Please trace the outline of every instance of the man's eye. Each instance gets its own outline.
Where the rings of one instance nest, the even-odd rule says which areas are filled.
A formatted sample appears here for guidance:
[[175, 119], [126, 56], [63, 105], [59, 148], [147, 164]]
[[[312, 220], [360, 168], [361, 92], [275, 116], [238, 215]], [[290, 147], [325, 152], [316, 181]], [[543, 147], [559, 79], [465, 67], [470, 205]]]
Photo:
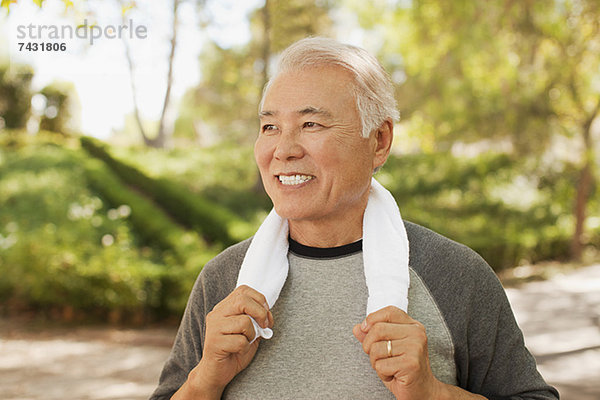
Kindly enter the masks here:
[[275, 130], [276, 128], [276, 126], [271, 124], [266, 124], [262, 126], [262, 132], [266, 132]]
[[305, 122], [303, 125], [304, 128], [313, 128], [321, 126], [321, 125], [315, 122], [307, 121], [309, 122]]

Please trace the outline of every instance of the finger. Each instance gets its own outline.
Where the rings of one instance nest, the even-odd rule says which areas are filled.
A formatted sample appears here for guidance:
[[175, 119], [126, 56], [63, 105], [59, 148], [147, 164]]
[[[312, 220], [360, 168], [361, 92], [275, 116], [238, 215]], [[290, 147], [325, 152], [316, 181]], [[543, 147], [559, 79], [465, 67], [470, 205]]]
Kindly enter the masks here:
[[222, 353], [236, 354], [238, 353], [243, 354], [247, 353], [250, 349], [251, 344], [248, 339], [245, 335], [237, 334], [233, 334], [229, 335], [223, 335], [219, 337], [219, 340], [215, 347], [219, 349]]
[[388, 306], [372, 313], [368, 315], [361, 325], [361, 329], [365, 332], [368, 332], [372, 326], [379, 322], [402, 323], [410, 323], [414, 321], [407, 313], [400, 309], [394, 306]]
[[372, 362], [372, 366], [381, 380], [384, 382], [389, 382], [394, 379], [398, 371], [401, 360], [394, 358], [386, 358], [375, 361], [377, 362]]
[[[405, 345], [402, 341], [394, 340], [387, 340], [383, 341], [377, 342], [371, 346], [371, 350], [369, 354], [370, 361], [373, 368], [375, 368], [376, 362], [382, 359], [389, 358], [398, 357], [402, 357], [405, 353], [404, 349]], [[388, 342], [389, 344], [389, 350], [388, 347]]]
[[255, 336], [255, 332], [254, 327], [250, 319], [247, 315], [234, 315], [223, 319], [220, 325], [220, 332], [225, 335], [235, 335], [240, 334], [246, 337], [249, 342], [253, 340]]
[[379, 377], [385, 382], [389, 382], [390, 380], [395, 379], [401, 383], [408, 385], [420, 375], [421, 367], [420, 369], [421, 364], [418, 358], [406, 355], [380, 359], [376, 362], [374, 368]]
[[372, 326], [362, 342], [363, 349], [367, 354], [371, 354], [371, 348], [375, 343], [390, 340], [404, 340], [417, 333], [418, 325], [410, 324], [400, 324], [383, 322], [379, 322]]
[[361, 343], [363, 342], [365, 337], [366, 337], [366, 333], [362, 331], [361, 326], [362, 325], [358, 324], [353, 327], [353, 333], [357, 340]]
[[247, 286], [240, 286], [233, 291], [227, 298], [215, 306], [214, 311], [225, 317], [230, 316], [244, 314], [248, 315], [255, 319], [260, 326], [264, 328], [267, 327], [272, 320], [272, 315], [269, 319], [269, 312], [267, 303], [265, 298], [262, 294]]
[[246, 285], [242, 285], [238, 287], [235, 290], [246, 296], [251, 298], [261, 305], [268, 311], [269, 307], [266, 298], [263, 294], [256, 290]]

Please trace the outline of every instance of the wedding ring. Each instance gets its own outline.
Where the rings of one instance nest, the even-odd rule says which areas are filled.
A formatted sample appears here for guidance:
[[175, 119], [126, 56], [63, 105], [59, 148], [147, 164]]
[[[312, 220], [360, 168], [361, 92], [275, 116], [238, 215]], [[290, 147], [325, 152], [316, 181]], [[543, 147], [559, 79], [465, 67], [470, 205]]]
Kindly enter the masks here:
[[387, 343], [387, 352], [388, 358], [392, 356], [392, 344], [391, 340], [388, 340]]

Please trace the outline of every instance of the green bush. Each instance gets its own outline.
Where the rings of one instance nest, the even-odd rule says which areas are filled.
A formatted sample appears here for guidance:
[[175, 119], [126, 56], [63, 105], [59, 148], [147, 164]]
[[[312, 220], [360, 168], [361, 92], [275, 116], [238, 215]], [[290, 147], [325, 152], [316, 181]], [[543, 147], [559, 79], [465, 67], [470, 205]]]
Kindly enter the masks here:
[[126, 160], [145, 174], [156, 179], [166, 179], [185, 187], [195, 195], [230, 210], [245, 222], [243, 228], [235, 237], [242, 240], [254, 233], [272, 206], [271, 201], [266, 194], [257, 184], [259, 179], [258, 169], [255, 164], [252, 146], [241, 146], [237, 144], [223, 143], [212, 147], [179, 147], [167, 149], [155, 149], [141, 146], [129, 147], [111, 147], [111, 154], [118, 159]]
[[156, 207], [153, 203], [142, 196], [132, 191], [121, 183], [115, 175], [100, 161], [91, 159], [85, 161], [84, 166], [86, 179], [91, 188], [95, 190], [103, 198], [107, 200], [109, 204], [116, 208], [116, 212], [127, 216], [143, 241], [144, 245], [154, 245], [165, 251], [171, 251], [179, 263], [184, 263], [188, 252], [185, 247], [186, 244], [194, 245], [197, 251], [206, 251], [206, 246], [198, 236], [191, 232], [186, 232], [173, 222], [169, 218], [161, 209]]
[[[111, 178], [106, 168], [79, 150], [40, 140], [33, 142], [25, 135], [22, 141], [17, 137], [0, 137], [0, 205], [0, 274], [0, 310], [31, 308], [39, 310], [69, 310], [80, 316], [87, 315], [104, 319], [118, 314], [121, 320], [137, 320], [181, 314], [191, 286], [201, 267], [215, 253], [203, 245], [196, 235], [169, 227], [165, 223], [158, 228], [167, 231], [161, 240], [158, 235], [152, 239], [168, 247], [166, 251], [155, 243], [149, 247], [149, 239], [143, 227], [134, 215], [157, 216], [156, 208], [137, 209], [143, 202], [125, 194]], [[88, 178], [103, 180], [103, 194], [89, 188], [100, 187], [88, 184]], [[111, 202], [103, 196], [112, 192]]]
[[532, 199], [527, 200], [515, 185], [515, 181], [526, 180], [529, 173], [524, 166], [512, 160], [507, 155], [487, 154], [468, 159], [454, 157], [449, 153], [438, 153], [391, 157], [378, 177], [390, 190], [398, 201], [404, 218], [423, 225], [450, 238], [467, 245], [482, 255], [496, 271], [517, 265], [523, 261], [534, 262], [550, 259], [563, 259], [568, 257], [569, 228], [565, 223], [565, 206], [553, 203], [553, 196], [539, 191], [533, 178], [523, 189], [532, 193]]
[[175, 219], [181, 224], [189, 228], [194, 229], [204, 235], [206, 239], [212, 242], [218, 242], [224, 245], [230, 245], [242, 239], [243, 235], [235, 234], [240, 231], [247, 233], [243, 221], [227, 209], [215, 203], [210, 202], [192, 193], [183, 186], [167, 179], [157, 178], [151, 178], [139, 170], [111, 156], [104, 146], [96, 140], [88, 137], [81, 137], [81, 144], [92, 155], [100, 159], [113, 169], [118, 176], [125, 182], [146, 194], [162, 207]]

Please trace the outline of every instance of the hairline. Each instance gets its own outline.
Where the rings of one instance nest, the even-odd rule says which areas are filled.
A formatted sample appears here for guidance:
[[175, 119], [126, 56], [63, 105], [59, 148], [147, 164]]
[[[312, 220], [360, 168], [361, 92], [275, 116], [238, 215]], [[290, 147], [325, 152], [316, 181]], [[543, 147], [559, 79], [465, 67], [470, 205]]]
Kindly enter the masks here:
[[361, 136], [368, 138], [372, 132], [387, 121], [396, 122], [399, 118], [399, 114], [390, 77], [376, 57], [363, 48], [324, 37], [309, 37], [300, 40], [286, 48], [281, 54], [275, 74], [268, 81], [263, 89], [260, 105], [261, 110], [264, 104], [265, 95], [279, 75], [289, 72], [300, 71], [321, 67], [342, 68], [352, 74], [351, 93], [355, 99], [355, 103], [361, 125]]
[[358, 81], [358, 76], [357, 72], [353, 70], [343, 63], [330, 60], [319, 60], [319, 61], [307, 63], [289, 68], [280, 69], [268, 80], [263, 89], [261, 100], [259, 106], [259, 117], [262, 115], [263, 111], [262, 111], [266, 94], [274, 81], [280, 76], [286, 73], [299, 72], [305, 71], [312, 68], [327, 67], [339, 67], [349, 72], [352, 78], [351, 89], [354, 100], [361, 125], [361, 137], [368, 138], [371, 132], [365, 132], [365, 123], [366, 116], [361, 107], [360, 101], [361, 95], [360, 85]]

